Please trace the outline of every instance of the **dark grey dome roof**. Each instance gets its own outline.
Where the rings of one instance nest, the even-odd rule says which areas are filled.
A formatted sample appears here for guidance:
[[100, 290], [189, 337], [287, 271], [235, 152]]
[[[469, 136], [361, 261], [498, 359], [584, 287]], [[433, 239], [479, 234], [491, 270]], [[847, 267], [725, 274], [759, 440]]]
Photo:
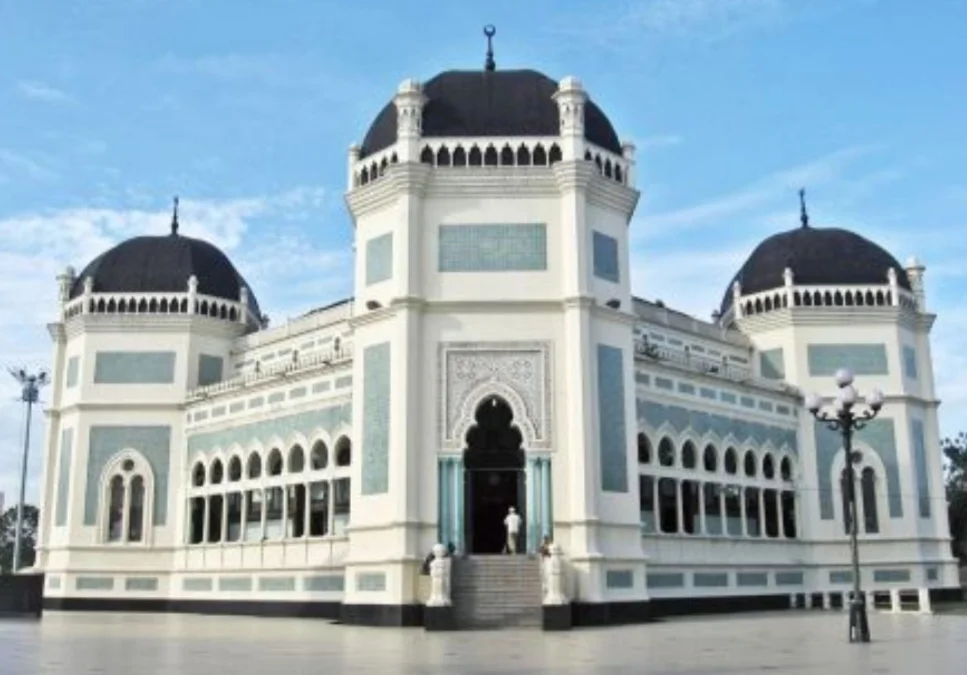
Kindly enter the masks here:
[[[162, 236], [141, 236], [126, 240], [102, 254], [89, 263], [76, 279], [71, 290], [71, 297], [79, 297], [83, 292], [85, 279], [92, 278], [94, 292], [110, 293], [187, 292], [189, 276], [195, 275], [198, 281], [198, 293], [235, 301], [239, 301], [241, 285], [249, 286], [225, 254], [211, 243], [175, 234]], [[250, 287], [248, 301], [251, 310], [259, 315], [258, 303]]]
[[[424, 84], [423, 91], [428, 100], [423, 110], [422, 135], [428, 137], [558, 136], [560, 132], [559, 111], [552, 97], [558, 91], [558, 84], [547, 76], [534, 70], [445, 71]], [[397, 139], [397, 113], [392, 100], [379, 113], [368, 130], [362, 145], [361, 156], [365, 157], [393, 145]], [[585, 106], [585, 137], [588, 141], [617, 154], [622, 154], [621, 145], [611, 123], [598, 106], [589, 100]]]
[[830, 285], [887, 284], [887, 269], [896, 269], [898, 285], [910, 291], [910, 284], [904, 269], [892, 255], [875, 243], [851, 231], [835, 228], [800, 227], [793, 230], [776, 234], [766, 239], [756, 247], [727, 287], [721, 303], [722, 314], [732, 305], [732, 286], [735, 280], [740, 281], [742, 294], [746, 295], [784, 286], [783, 273], [788, 266], [793, 272], [796, 285]]

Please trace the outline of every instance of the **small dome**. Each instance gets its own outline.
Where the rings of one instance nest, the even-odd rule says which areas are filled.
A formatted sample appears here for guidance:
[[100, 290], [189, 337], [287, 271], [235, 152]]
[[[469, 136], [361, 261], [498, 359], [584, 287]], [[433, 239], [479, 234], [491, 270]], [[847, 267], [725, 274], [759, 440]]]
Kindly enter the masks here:
[[[189, 277], [193, 275], [198, 279], [197, 293], [239, 302], [241, 287], [248, 285], [225, 254], [211, 243], [172, 233], [164, 236], [141, 236], [126, 240], [102, 254], [89, 263], [75, 280], [71, 290], [71, 298], [80, 296], [83, 292], [86, 279], [91, 278], [95, 293], [114, 293], [187, 292]], [[249, 287], [248, 300], [249, 307], [258, 317], [259, 309], [255, 296]]]
[[721, 314], [725, 313], [732, 305], [733, 295], [732, 287], [735, 281], [740, 282], [742, 296], [782, 287], [784, 283], [784, 269], [791, 268], [795, 285], [837, 285], [888, 284], [888, 269], [894, 268], [899, 286], [910, 291], [909, 281], [903, 268], [893, 256], [877, 244], [851, 231], [835, 228], [800, 227], [768, 237], [757, 246], [727, 287], [721, 303]]
[[[446, 71], [429, 80], [422, 89], [428, 100], [423, 110], [422, 133], [424, 137], [482, 137], [559, 136], [560, 126], [558, 106], [552, 98], [558, 89], [558, 83], [545, 75], [534, 70]], [[365, 136], [360, 157], [368, 156], [395, 144], [397, 137], [397, 111], [392, 100], [378, 114]], [[598, 106], [588, 100], [585, 106], [585, 139], [620, 156], [622, 149], [612, 124]]]

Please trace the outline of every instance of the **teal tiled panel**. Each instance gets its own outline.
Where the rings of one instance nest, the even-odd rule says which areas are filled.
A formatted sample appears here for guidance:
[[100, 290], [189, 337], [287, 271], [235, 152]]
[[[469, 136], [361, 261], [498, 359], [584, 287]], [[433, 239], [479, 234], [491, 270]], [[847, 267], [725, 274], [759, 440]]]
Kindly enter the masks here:
[[366, 285], [370, 285], [391, 279], [393, 270], [393, 236], [391, 232], [366, 241], [366, 257], [365, 280]]
[[468, 225], [440, 225], [439, 230], [439, 272], [494, 272], [517, 271], [545, 271], [547, 267], [547, 247], [546, 224], [490, 224]]
[[386, 577], [384, 572], [371, 572], [369, 573], [356, 573], [356, 587], [357, 591], [368, 592], [382, 592], [386, 590]]
[[776, 572], [775, 577], [777, 586], [801, 586], [804, 582], [804, 576], [803, 572]]
[[742, 396], [740, 399], [740, 403], [743, 407], [750, 408], [750, 409], [755, 408], [755, 399], [751, 397]]
[[592, 240], [593, 274], [597, 277], [615, 283], [620, 282], [620, 271], [618, 249], [618, 241], [614, 238], [597, 231], [592, 231]]
[[729, 392], [724, 391], [720, 391], [719, 394], [721, 400], [726, 403], [733, 404], [737, 404], [737, 399], [736, 395]]
[[777, 349], [767, 350], [760, 353], [760, 371], [763, 378], [779, 380], [782, 380], [785, 376], [783, 348], [775, 348]]
[[671, 391], [674, 387], [674, 382], [670, 379], [662, 377], [655, 377], [655, 386], [659, 388]]
[[99, 488], [102, 471], [107, 462], [123, 450], [131, 449], [140, 453], [151, 467], [154, 477], [153, 522], [156, 526], [166, 524], [171, 430], [168, 426], [105, 426], [90, 426], [84, 505], [84, 525], [95, 525], [101, 499]]
[[[888, 418], [879, 418], [867, 422], [866, 427], [854, 433], [857, 444], [864, 443], [870, 446], [878, 455], [886, 470], [887, 499], [891, 518], [902, 518], [902, 503], [897, 455], [894, 421]], [[821, 519], [830, 520], [834, 518], [833, 496], [834, 492], [831, 480], [831, 467], [837, 453], [843, 451], [840, 433], [827, 429], [824, 423], [814, 421], [817, 460], [816, 465], [816, 477], [819, 489], [820, 515]]]
[[218, 590], [222, 592], [248, 592], [252, 591], [253, 585], [253, 581], [251, 577], [245, 576], [230, 576], [228, 577], [220, 577], [218, 581]]
[[597, 348], [597, 370], [601, 490], [608, 492], [628, 492], [626, 424], [625, 413], [625, 390], [623, 378], [623, 354], [620, 348], [599, 344]]
[[829, 579], [831, 584], [841, 585], [852, 584], [853, 580], [852, 572], [847, 570], [842, 570], [838, 571], [831, 571], [829, 574]]
[[636, 383], [640, 384], [649, 385], [650, 383], [650, 376], [647, 374], [639, 372], [635, 372], [635, 379]]
[[305, 397], [307, 393], [307, 388], [303, 386], [301, 387], [297, 387], [290, 390], [288, 395], [290, 399], [299, 398]]
[[77, 385], [79, 380], [80, 360], [78, 356], [69, 357], [66, 378], [66, 387], [71, 388]]
[[213, 590], [213, 579], [210, 577], [187, 577], [182, 579], [182, 586], [183, 590], [193, 592], [205, 592]]
[[873, 574], [874, 582], [881, 583], [902, 583], [909, 582], [911, 578], [911, 573], [909, 569], [874, 569]]
[[389, 488], [390, 399], [391, 355], [391, 345], [387, 342], [365, 347], [363, 354], [363, 424], [362, 437], [361, 494], [372, 495], [386, 493]]
[[768, 586], [768, 574], [764, 572], [737, 572], [737, 585], [740, 587], [761, 587]]
[[267, 400], [267, 404], [272, 404], [279, 403], [285, 400], [285, 392], [275, 392], [268, 395]]
[[72, 457], [73, 429], [67, 428], [62, 430], [61, 435], [58, 465], [57, 498], [55, 512], [55, 526], [67, 526], [68, 505], [70, 498], [70, 478], [72, 470]]
[[939, 570], [935, 567], [930, 567], [926, 569], [926, 577], [927, 581], [931, 581], [934, 582], [939, 580]]
[[717, 587], [728, 587], [728, 573], [697, 573], [693, 574], [693, 585], [698, 588]]
[[105, 351], [96, 353], [95, 361], [94, 380], [95, 384], [169, 384], [174, 382], [175, 353], [171, 351]]
[[244, 401], [238, 401], [230, 404], [229, 409], [229, 413], [236, 413], [244, 410], [245, 406]]
[[712, 400], [716, 400], [717, 396], [716, 390], [710, 388], [700, 387], [700, 393], [701, 397], [707, 399]]
[[749, 442], [760, 446], [769, 441], [777, 450], [785, 448], [792, 452], [797, 452], [797, 434], [795, 430], [756, 422], [733, 418], [721, 414], [695, 410], [677, 405], [668, 405], [649, 400], [638, 399], [636, 403], [638, 420], [646, 423], [655, 430], [667, 423], [679, 433], [691, 430], [701, 437], [708, 433], [714, 433], [720, 440], [730, 436], [739, 444]]
[[606, 587], [610, 589], [629, 589], [633, 588], [633, 572], [630, 570], [606, 570]]
[[646, 585], [650, 588], [676, 588], [684, 586], [684, 573], [648, 573], [646, 576]]
[[80, 576], [75, 579], [75, 588], [78, 590], [90, 591], [101, 590], [113, 590], [114, 586], [114, 581], [113, 577], [97, 576]]
[[807, 355], [809, 372], [811, 376], [827, 376], [834, 375], [839, 368], [849, 368], [856, 375], [888, 375], [886, 348], [885, 344], [813, 344], [807, 346]]
[[903, 346], [902, 352], [904, 375], [910, 379], [917, 379], [918, 375], [916, 350], [913, 347]]
[[276, 577], [259, 577], [258, 582], [258, 590], [264, 592], [289, 592], [295, 590], [296, 582], [295, 577], [290, 576]]
[[336, 379], [334, 385], [335, 389], [350, 387], [352, 384], [352, 375], [343, 376]]
[[129, 577], [125, 579], [125, 590], [128, 591], [153, 592], [158, 590], [159, 582], [158, 577]]
[[679, 393], [690, 395], [695, 395], [696, 390], [694, 385], [684, 382], [678, 382], [678, 389]]
[[205, 386], [217, 383], [221, 381], [223, 377], [223, 360], [221, 357], [207, 354], [199, 354], [198, 386]]
[[342, 592], [344, 589], [344, 577], [341, 575], [315, 575], [313, 576], [308, 576], [304, 578], [304, 590], [312, 592]]
[[926, 448], [923, 422], [918, 419], [911, 419], [911, 439], [915, 465], [917, 484], [919, 514], [921, 518], [931, 518], [931, 507]]

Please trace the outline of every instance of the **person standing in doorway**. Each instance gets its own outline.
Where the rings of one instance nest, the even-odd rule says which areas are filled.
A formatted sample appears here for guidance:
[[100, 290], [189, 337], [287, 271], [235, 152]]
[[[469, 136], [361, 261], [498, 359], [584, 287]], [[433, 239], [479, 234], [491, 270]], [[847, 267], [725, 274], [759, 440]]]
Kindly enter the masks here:
[[521, 519], [514, 507], [510, 507], [507, 515], [504, 520], [507, 535], [506, 542], [506, 551], [512, 555], [517, 553], [517, 540], [521, 523]]

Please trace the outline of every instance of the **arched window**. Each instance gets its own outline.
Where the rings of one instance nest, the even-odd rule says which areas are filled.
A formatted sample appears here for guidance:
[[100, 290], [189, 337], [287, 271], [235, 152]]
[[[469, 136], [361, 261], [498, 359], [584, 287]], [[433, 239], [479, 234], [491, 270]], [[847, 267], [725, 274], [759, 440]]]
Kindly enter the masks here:
[[[107, 464], [101, 478], [102, 494], [100, 524], [100, 537], [102, 541], [119, 544], [143, 542], [147, 540], [147, 533], [150, 523], [153, 479], [150, 465], [139, 455], [126, 452]], [[204, 467], [198, 463], [202, 468], [202, 483], [204, 483]]]
[[774, 462], [773, 458], [771, 454], [766, 454], [763, 460], [763, 468], [762, 466], [763, 477], [767, 479], [774, 479], [775, 475], [775, 469]]
[[124, 480], [121, 475], [116, 475], [110, 480], [108, 515], [107, 532], [107, 541], [112, 542], [121, 541], [123, 534], [124, 498]]
[[335, 449], [336, 459], [336, 465], [340, 467], [346, 467], [351, 465], [351, 442], [347, 437], [343, 436], [337, 441]]
[[311, 470], [321, 470], [326, 468], [328, 464], [328, 449], [325, 443], [321, 441], [316, 441], [312, 447], [310, 459]]
[[252, 452], [248, 458], [247, 467], [247, 478], [252, 479], [259, 478], [261, 475], [262, 468], [260, 455], [256, 452]]
[[746, 452], [744, 460], [744, 472], [747, 477], [756, 477], [756, 461], [754, 452], [750, 450]]
[[703, 462], [705, 470], [709, 472], [715, 472], [717, 469], [717, 452], [714, 446], [710, 444], [706, 446], [703, 455]]
[[879, 533], [876, 491], [876, 478], [874, 470], [869, 467], [863, 469], [861, 477], [863, 512], [863, 519], [865, 532], [869, 534]]
[[730, 447], [725, 453], [724, 466], [726, 473], [735, 475], [737, 472], [737, 454], [735, 449]]
[[638, 433], [637, 440], [638, 462], [643, 464], [647, 464], [651, 462], [651, 455], [652, 455], [650, 442], [647, 436], [643, 433]]
[[658, 450], [659, 465], [668, 467], [673, 466], [675, 462], [675, 451], [671, 441], [667, 438], [663, 438], [660, 442]]
[[203, 463], [199, 461], [193, 466], [192, 481], [192, 485], [196, 487], [204, 486], [206, 473]]
[[694, 444], [690, 441], [686, 441], [682, 448], [682, 467], [688, 469], [694, 469], [696, 466], [696, 450]]
[[242, 475], [242, 466], [240, 458], [238, 456], [234, 456], [229, 460], [228, 469], [228, 480], [232, 482], [240, 480]]
[[144, 480], [140, 475], [132, 477], [130, 487], [131, 492], [130, 499], [130, 505], [128, 525], [128, 542], [134, 542], [141, 541], [143, 536], [144, 502], [145, 493]]
[[792, 481], [792, 466], [791, 461], [789, 457], [785, 457], [781, 460], [780, 467], [780, 476], [783, 481]]
[[290, 450], [288, 460], [288, 471], [292, 473], [298, 473], [303, 471], [305, 462], [304, 461], [304, 451], [300, 445], [295, 445]]
[[216, 485], [222, 482], [224, 475], [224, 470], [222, 461], [216, 458], [212, 463], [210, 470], [210, 483]]
[[273, 476], [281, 475], [283, 466], [282, 457], [281, 453], [277, 448], [273, 448], [270, 452], [266, 461], [266, 475]]

